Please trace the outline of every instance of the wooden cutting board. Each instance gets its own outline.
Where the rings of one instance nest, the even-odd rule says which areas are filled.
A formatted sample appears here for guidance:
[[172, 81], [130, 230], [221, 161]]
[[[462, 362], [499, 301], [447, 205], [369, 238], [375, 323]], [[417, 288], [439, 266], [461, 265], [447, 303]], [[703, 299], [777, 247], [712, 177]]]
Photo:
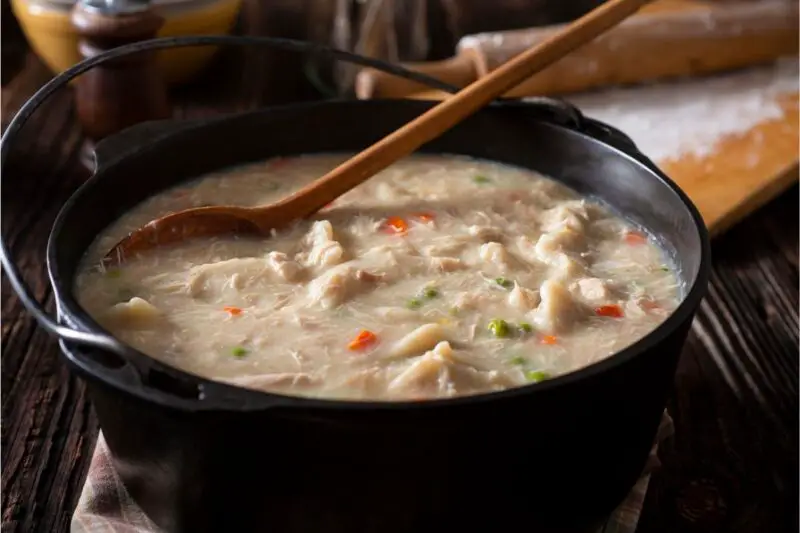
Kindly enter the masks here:
[[721, 233], [766, 203], [785, 190], [798, 179], [798, 144], [800, 140], [798, 133], [798, 93], [783, 95], [779, 101], [784, 113], [782, 118], [765, 121], [743, 134], [721, 139], [713, 153], [704, 157], [683, 157], [674, 161], [668, 161], [659, 165], [667, 175], [676, 181], [698, 207], [712, 235]]

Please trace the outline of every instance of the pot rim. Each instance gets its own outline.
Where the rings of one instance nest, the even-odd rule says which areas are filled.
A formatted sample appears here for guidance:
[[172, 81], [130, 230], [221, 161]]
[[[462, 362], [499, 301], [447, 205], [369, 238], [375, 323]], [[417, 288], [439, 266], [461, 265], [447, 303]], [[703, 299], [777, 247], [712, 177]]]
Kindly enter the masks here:
[[[678, 307], [656, 328], [630, 345], [599, 361], [540, 383], [466, 396], [415, 401], [346, 400], [287, 395], [244, 388], [198, 376], [168, 365], [123, 343], [126, 362], [140, 368], [152, 369], [198, 385], [201, 397], [189, 399], [166, 394], [150, 395], [142, 384], [108, 377], [91, 365], [80, 364], [71, 354], [69, 342], [61, 341], [61, 348], [67, 357], [86, 376], [144, 400], [187, 411], [234, 411], [241, 412], [279, 407], [301, 408], [327, 411], [332, 410], [393, 412], [399, 410], [424, 410], [463, 407], [530, 394], [543, 393], [557, 387], [565, 387], [609, 371], [633, 359], [647, 354], [692, 318], [706, 292], [710, 273], [710, 242], [707, 229], [697, 208], [680, 188], [632, 145], [624, 148], [609, 143], [591, 134], [550, 121], [539, 119], [551, 126], [576, 133], [615, 152], [617, 156], [628, 159], [660, 181], [678, 197], [690, 216], [700, 245], [700, 257], [696, 274]], [[103, 177], [103, 173], [94, 174], [65, 201], [52, 227], [47, 246], [47, 267], [60, 318], [77, 324], [79, 329], [114, 337], [86, 313], [74, 297], [72, 287], [65, 284], [60, 276], [56, 256], [56, 243], [66, 216], [84, 193]], [[371, 106], [433, 104], [429, 102], [402, 99], [395, 100], [327, 101], [291, 104], [270, 109], [312, 110], [316, 106], [346, 105]], [[514, 102], [510, 105], [534, 105], [524, 102]], [[603, 128], [608, 125], [593, 120]], [[239, 113], [243, 116], [258, 111]]]

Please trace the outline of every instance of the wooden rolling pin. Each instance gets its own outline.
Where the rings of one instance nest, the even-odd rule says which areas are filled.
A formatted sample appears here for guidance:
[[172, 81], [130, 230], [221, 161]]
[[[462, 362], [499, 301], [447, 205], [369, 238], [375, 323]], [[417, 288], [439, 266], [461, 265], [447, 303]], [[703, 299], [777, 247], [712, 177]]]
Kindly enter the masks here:
[[[512, 97], [570, 93], [603, 86], [629, 84], [675, 77], [705, 74], [763, 63], [798, 52], [798, 4], [796, 0], [768, 0], [723, 2], [706, 0], [661, 0], [642, 9], [638, 14], [529, 79], [506, 95]], [[466, 36], [458, 44], [456, 56], [443, 61], [423, 63], [410, 63], [405, 66], [459, 87], [465, 86], [531, 46], [548, 38], [564, 26], [557, 26]], [[356, 78], [356, 93], [359, 98], [398, 98], [430, 89], [422, 85], [372, 69], [363, 69]]]

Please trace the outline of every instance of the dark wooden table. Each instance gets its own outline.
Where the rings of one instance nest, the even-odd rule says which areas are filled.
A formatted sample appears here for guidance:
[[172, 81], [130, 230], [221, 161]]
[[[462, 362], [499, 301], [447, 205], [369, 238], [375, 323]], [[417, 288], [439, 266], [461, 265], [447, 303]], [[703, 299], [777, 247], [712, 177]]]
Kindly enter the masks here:
[[[675, 421], [676, 435], [660, 449], [664, 467], [652, 478], [639, 529], [639, 533], [785, 533], [798, 531], [798, 188], [794, 187], [714, 243], [714, 268], [709, 297], [704, 302], [683, 355], [669, 408]], [[34, 325], [3, 279], [2, 292], [2, 480], [3, 532], [67, 532], [71, 513], [79, 495], [98, 430], [83, 384], [70, 375], [60, 360], [55, 342]], [[50, 225], [61, 204], [88, 174], [79, 164], [80, 132], [73, 118], [70, 96], [64, 93], [34, 118], [3, 175], [2, 231], [38, 298], [52, 307], [52, 296], [43, 269], [43, 254]], [[17, 28], [8, 22], [4, 1], [2, 63], [2, 117], [4, 126], [23, 101], [49, 77], [47, 71], [29, 52]]]

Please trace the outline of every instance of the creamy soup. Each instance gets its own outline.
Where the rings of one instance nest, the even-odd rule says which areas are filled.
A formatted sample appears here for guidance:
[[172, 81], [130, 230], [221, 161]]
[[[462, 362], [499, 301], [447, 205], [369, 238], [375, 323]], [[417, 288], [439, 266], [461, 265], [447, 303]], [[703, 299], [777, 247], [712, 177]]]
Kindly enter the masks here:
[[100, 258], [127, 233], [168, 212], [208, 204], [257, 205], [274, 201], [336, 166], [345, 156], [312, 155], [272, 160], [215, 173], [147, 200], [108, 228], [93, 245], [83, 263], [75, 288], [79, 301], [96, 320], [123, 341], [165, 363], [194, 374], [248, 388], [297, 395], [347, 399], [406, 400], [468, 395], [537, 383], [606, 358], [652, 331], [677, 307], [681, 293], [678, 279], [663, 251], [648, 236], [599, 204], [582, 198], [563, 185], [525, 169], [456, 156], [415, 156], [397, 163], [325, 208], [314, 218], [268, 238], [226, 236], [155, 249], [108, 270], [101, 267]]

